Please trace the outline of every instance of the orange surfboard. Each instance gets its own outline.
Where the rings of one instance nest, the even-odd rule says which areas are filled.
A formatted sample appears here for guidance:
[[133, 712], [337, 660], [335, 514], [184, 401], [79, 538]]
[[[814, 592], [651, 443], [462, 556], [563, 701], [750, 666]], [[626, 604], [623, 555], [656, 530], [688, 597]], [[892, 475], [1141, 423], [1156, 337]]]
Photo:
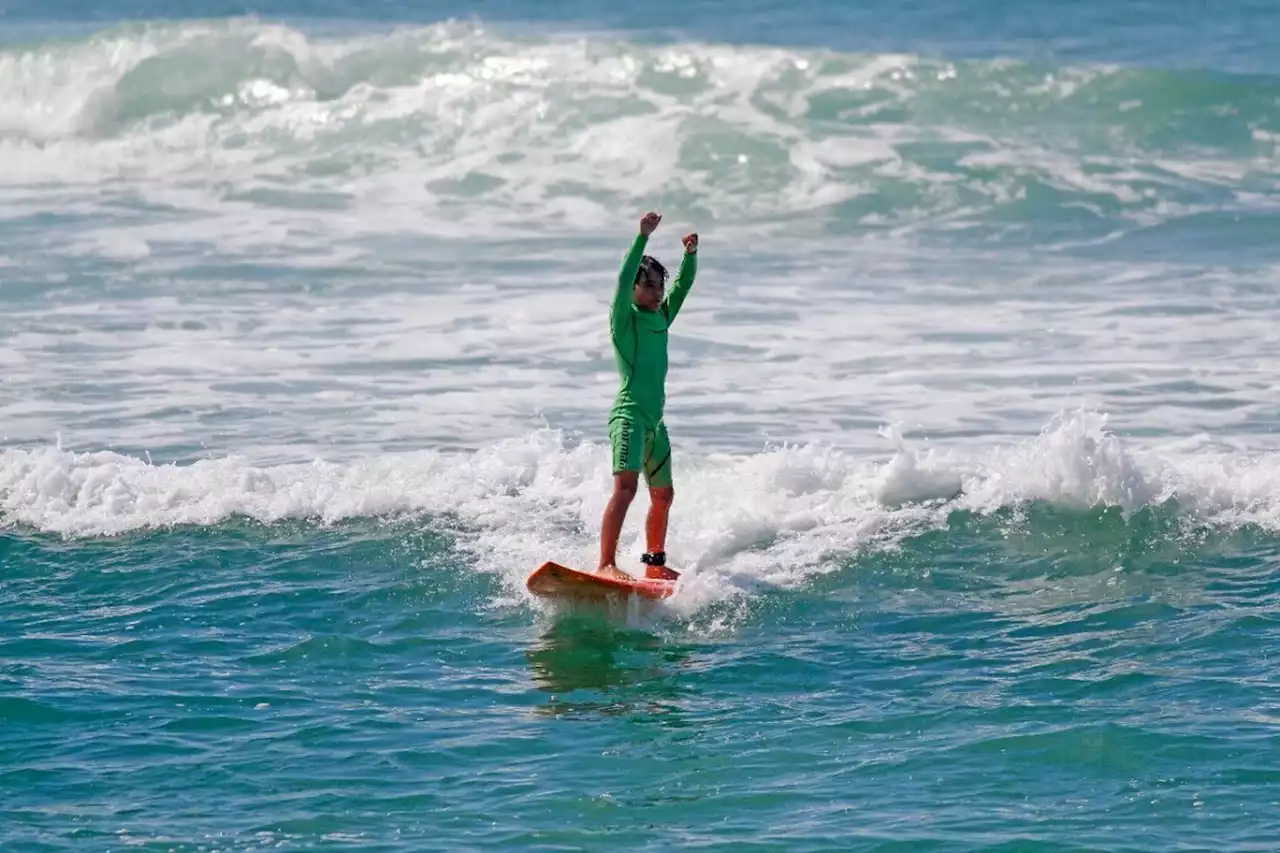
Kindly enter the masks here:
[[573, 569], [548, 561], [529, 575], [526, 584], [530, 592], [541, 597], [590, 601], [602, 601], [620, 596], [637, 595], [654, 600], [666, 598], [674, 592], [676, 582], [672, 580], [652, 579], [643, 577], [628, 581]]

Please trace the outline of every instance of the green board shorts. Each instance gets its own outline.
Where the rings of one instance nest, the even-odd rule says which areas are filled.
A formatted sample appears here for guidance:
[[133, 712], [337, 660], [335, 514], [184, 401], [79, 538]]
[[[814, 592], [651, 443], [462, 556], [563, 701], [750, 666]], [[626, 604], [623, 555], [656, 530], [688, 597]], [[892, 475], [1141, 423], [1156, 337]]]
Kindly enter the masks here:
[[625, 471], [643, 472], [646, 482], [650, 488], [667, 488], [673, 485], [670, 442], [665, 422], [660, 421], [653, 429], [639, 419], [620, 416], [610, 420], [610, 437], [612, 449], [612, 472], [617, 473]]

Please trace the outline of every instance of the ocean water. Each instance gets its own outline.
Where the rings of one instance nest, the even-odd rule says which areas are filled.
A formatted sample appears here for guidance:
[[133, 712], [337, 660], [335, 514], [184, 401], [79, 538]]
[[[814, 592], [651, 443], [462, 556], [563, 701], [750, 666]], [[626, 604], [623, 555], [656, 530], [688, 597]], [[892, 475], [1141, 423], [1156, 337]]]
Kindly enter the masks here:
[[[0, 3], [0, 849], [18, 851], [480, 850], [1267, 851], [1280, 849], [1280, 204], [1280, 16], [1273, 3], [865, 3], [694, 0], [603, 10], [588, 3], [232, 3]], [[700, 274], [672, 334], [668, 405], [677, 493], [667, 550], [684, 578], [668, 602], [594, 612], [559, 610], [529, 596], [523, 578], [544, 559], [592, 566], [609, 483], [606, 419], [616, 384], [605, 318], [617, 268], [641, 214], [665, 214], [651, 251], [674, 264], [686, 230], [701, 234]], [[623, 531], [622, 566], [639, 564], [643, 494]]]

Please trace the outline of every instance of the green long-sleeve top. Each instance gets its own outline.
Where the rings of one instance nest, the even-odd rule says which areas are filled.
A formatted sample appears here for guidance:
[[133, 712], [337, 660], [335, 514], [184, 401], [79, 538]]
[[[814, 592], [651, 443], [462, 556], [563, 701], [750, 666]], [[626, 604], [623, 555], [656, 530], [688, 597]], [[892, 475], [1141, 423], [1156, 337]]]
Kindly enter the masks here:
[[637, 307], [633, 301], [634, 284], [648, 238], [638, 233], [622, 264], [610, 313], [610, 327], [615, 359], [621, 382], [611, 414], [611, 419], [621, 416], [634, 420], [642, 419], [651, 429], [661, 422], [665, 405], [665, 382], [668, 365], [668, 329], [678, 313], [694, 281], [697, 268], [697, 253], [684, 255], [673, 285], [656, 310], [648, 311]]

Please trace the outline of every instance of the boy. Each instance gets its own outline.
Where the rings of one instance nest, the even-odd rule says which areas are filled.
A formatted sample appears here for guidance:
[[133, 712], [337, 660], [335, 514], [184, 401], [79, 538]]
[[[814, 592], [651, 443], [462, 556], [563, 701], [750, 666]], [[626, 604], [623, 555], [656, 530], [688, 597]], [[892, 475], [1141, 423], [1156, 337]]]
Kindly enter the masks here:
[[629, 580], [633, 579], [615, 566], [617, 544], [626, 514], [637, 490], [639, 475], [643, 470], [652, 501], [645, 525], [647, 549], [642, 558], [648, 578], [676, 579], [679, 574], [665, 567], [665, 542], [669, 512], [674, 497], [669, 440], [663, 417], [667, 365], [667, 333], [693, 283], [696, 274], [698, 239], [696, 232], [682, 238], [685, 251], [672, 291], [662, 298], [668, 271], [653, 257], [643, 254], [649, 237], [661, 221], [660, 214], [649, 212], [642, 218], [638, 234], [622, 264], [610, 314], [611, 337], [621, 384], [609, 417], [614, 488], [602, 520], [599, 574]]

